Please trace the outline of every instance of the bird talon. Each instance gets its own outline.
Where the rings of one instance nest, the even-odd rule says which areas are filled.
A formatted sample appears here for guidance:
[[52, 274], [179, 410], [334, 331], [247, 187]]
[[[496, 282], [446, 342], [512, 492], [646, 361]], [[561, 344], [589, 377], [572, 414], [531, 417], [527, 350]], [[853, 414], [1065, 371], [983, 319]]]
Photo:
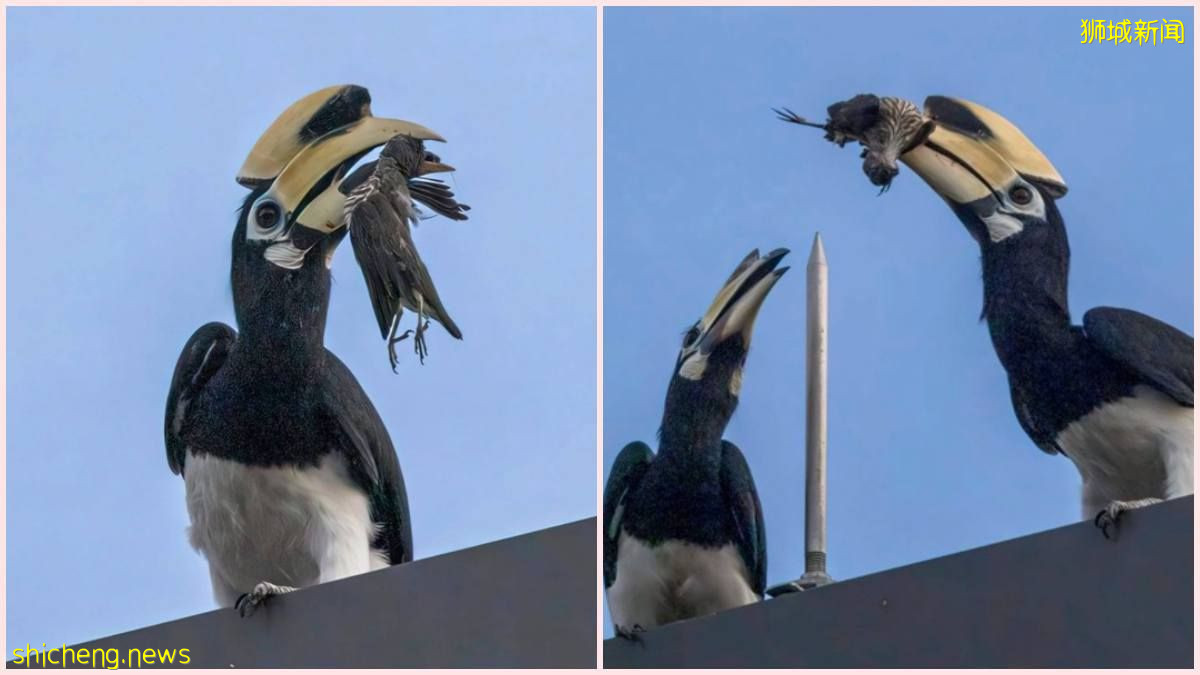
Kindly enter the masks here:
[[427, 345], [424, 335], [430, 324], [428, 318], [422, 322], [419, 318], [414, 340], [414, 346], [420, 362], [423, 366], [424, 359], [428, 352]]
[[399, 358], [396, 352], [395, 345], [413, 335], [413, 329], [409, 329], [401, 334], [392, 336], [388, 338], [388, 352], [390, 364], [394, 373], [397, 373], [397, 367]]
[[[1100, 511], [1093, 520], [1093, 524], [1100, 529], [1105, 539], [1114, 541], [1116, 533], [1121, 510], [1115, 510], [1115, 514], [1112, 509], [1107, 508]], [[1110, 527], [1114, 530], [1111, 536], [1109, 532]]]
[[628, 640], [635, 643], [641, 643], [644, 641], [639, 634], [645, 632], [645, 629], [636, 623], [632, 628], [625, 628], [621, 626], [615, 626], [615, 632], [617, 637]]
[[275, 585], [269, 582], [259, 582], [249, 593], [242, 594], [234, 605], [242, 618], [247, 618], [255, 613], [257, 609], [265, 603], [267, 599], [273, 596], [285, 594], [295, 590], [293, 587]]

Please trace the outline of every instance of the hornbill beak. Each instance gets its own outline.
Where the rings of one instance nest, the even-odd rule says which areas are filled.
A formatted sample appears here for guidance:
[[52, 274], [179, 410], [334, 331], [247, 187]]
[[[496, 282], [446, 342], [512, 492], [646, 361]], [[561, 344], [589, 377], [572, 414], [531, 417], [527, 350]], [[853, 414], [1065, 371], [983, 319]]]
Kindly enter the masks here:
[[445, 141], [437, 133], [421, 125], [409, 121], [372, 117], [367, 117], [328, 133], [302, 149], [287, 165], [251, 207], [251, 215], [265, 208], [273, 208], [285, 219], [289, 227], [297, 225], [326, 234], [341, 229], [345, 198], [336, 188], [348, 169], [366, 153], [397, 135], [405, 134], [422, 140]]
[[264, 192], [249, 206], [248, 225], [270, 234], [264, 235], [272, 241], [264, 254], [268, 261], [287, 269], [297, 269], [301, 267], [308, 252], [327, 236], [340, 230], [344, 223], [345, 196], [337, 188], [351, 166], [372, 149], [384, 144], [394, 136], [403, 134], [423, 140], [444, 140], [439, 134], [423, 126], [412, 122], [368, 116], [329, 132], [304, 147], [292, 158]]
[[1041, 151], [1012, 123], [987, 108], [968, 101], [933, 95], [925, 101], [925, 113], [936, 125], [923, 143], [899, 157], [956, 209], [965, 209], [984, 222], [999, 218], [1017, 218], [1031, 202], [1033, 185], [1039, 186], [1050, 197], [1056, 199], [1066, 195], [1067, 185], [1059, 173]]
[[303, 148], [328, 133], [371, 115], [369, 91], [365, 88], [355, 85], [336, 85], [313, 92], [292, 104], [271, 124], [254, 145], [238, 173], [236, 179], [239, 184], [252, 189], [268, 185]]
[[750, 252], [741, 262], [717, 294], [708, 310], [696, 326], [700, 330], [697, 347], [701, 353], [710, 353], [719, 345], [734, 336], [740, 335], [742, 339], [742, 348], [748, 351], [756, 318], [765, 298], [779, 279], [790, 268], [777, 266], [788, 253], [788, 249], [779, 248], [760, 258], [757, 248]]

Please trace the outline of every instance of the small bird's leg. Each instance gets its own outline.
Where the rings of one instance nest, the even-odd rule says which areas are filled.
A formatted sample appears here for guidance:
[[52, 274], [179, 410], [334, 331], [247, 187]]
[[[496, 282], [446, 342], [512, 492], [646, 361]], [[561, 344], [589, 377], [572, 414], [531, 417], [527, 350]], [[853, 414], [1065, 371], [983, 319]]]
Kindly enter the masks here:
[[412, 329], [408, 330], [398, 336], [396, 335], [403, 310], [401, 305], [397, 302], [397, 309], [387, 339], [389, 360], [394, 373], [397, 372], [398, 359], [395, 349], [395, 345], [407, 338], [412, 334]]
[[417, 292], [418, 312], [416, 330], [414, 338], [415, 350], [422, 365], [428, 352], [424, 334], [429, 326], [429, 322], [424, 312], [424, 296]]
[[827, 125], [814, 123], [799, 115], [785, 107], [781, 109], [772, 109], [777, 115], [780, 120], [796, 124], [827, 130]]
[[[1123, 512], [1159, 503], [1164, 500], [1157, 498], [1145, 498], [1129, 501], [1113, 500], [1097, 514], [1093, 522], [1102, 532], [1106, 539], [1114, 539], [1117, 532], [1118, 521]], [[1113, 533], [1111, 537], [1109, 530], [1111, 526]]]
[[244, 594], [236, 601], [235, 608], [243, 618], [249, 617], [270, 597], [285, 594], [297, 590], [293, 587], [278, 585], [263, 581], [256, 585], [251, 592]]

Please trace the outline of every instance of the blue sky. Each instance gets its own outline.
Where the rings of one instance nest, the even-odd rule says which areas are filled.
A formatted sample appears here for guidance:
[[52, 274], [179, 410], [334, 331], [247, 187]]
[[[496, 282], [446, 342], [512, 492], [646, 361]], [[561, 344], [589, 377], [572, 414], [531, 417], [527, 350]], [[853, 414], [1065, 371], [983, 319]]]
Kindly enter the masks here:
[[595, 511], [595, 192], [595, 15], [593, 9], [47, 9], [9, 8], [8, 17], [8, 617], [8, 644], [75, 642], [212, 609], [206, 563], [187, 545], [183, 482], [167, 468], [161, 431], [165, 396], [178, 352], [194, 328], [211, 319], [234, 323], [228, 278], [230, 240], [243, 190], [232, 180], [251, 145], [277, 114], [298, 97], [328, 85], [351, 82], [370, 88], [375, 114], [423, 122], [451, 141], [434, 150], [459, 169], [453, 180], [459, 196], [474, 208], [467, 223], [430, 219], [415, 232], [418, 247], [466, 340], [457, 343], [434, 325], [424, 368], [405, 346], [399, 376], [392, 373], [349, 244], [338, 252], [326, 343], [355, 373], [391, 431], [407, 481], [418, 558], [591, 516]]
[[[784, 106], [823, 121], [826, 105], [864, 91], [919, 101], [931, 94], [954, 95], [983, 103], [1017, 123], [1053, 161], [1071, 188], [1060, 204], [1073, 249], [1070, 296], [1074, 319], [1099, 304], [1140, 309], [1193, 334], [1193, 69], [1191, 8], [921, 9], [863, 8], [605, 9], [604, 451], [607, 465], [625, 443], [638, 438], [653, 443], [681, 334], [702, 313], [733, 266], [752, 248], [791, 247], [794, 270], [777, 285], [759, 317], [737, 412], [725, 434], [746, 453], [763, 501], [769, 544], [769, 583], [791, 579], [803, 573], [804, 266], [815, 231], [822, 231], [830, 266], [829, 565], [835, 579], [847, 579], [1080, 520], [1079, 475], [1067, 459], [1045, 455], [1027, 440], [1012, 412], [1005, 376], [979, 317], [982, 295], [977, 246], [942, 201], [905, 167], [888, 194], [878, 196], [861, 171], [857, 147], [838, 149], [810, 130], [777, 122], [770, 108]], [[1080, 45], [1081, 19], [1184, 19], [1188, 44]]]

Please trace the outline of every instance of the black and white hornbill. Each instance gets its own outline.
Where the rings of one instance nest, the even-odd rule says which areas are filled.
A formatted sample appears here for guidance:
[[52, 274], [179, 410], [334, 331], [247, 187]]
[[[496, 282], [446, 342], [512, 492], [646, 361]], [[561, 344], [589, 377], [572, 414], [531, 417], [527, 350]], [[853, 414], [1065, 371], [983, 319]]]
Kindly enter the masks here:
[[740, 448], [721, 437], [737, 405], [754, 322], [765, 297], [788, 268], [777, 266], [788, 251], [780, 248], [761, 258], [755, 249], [737, 267], [702, 318], [685, 335], [667, 391], [657, 455], [643, 442], [628, 443], [614, 461], [604, 492], [604, 578], [607, 600], [618, 635], [629, 636], [635, 631], [755, 602], [763, 597], [766, 577], [766, 545], [762, 510], [750, 470]]
[[1083, 516], [1095, 519], [1106, 535], [1122, 510], [1193, 493], [1193, 338], [1166, 323], [1132, 310], [1098, 306], [1084, 314], [1082, 325], [1072, 325], [1067, 296], [1069, 249], [1065, 227], [1056, 202], [1068, 191], [1064, 180], [1043, 153], [1010, 121], [976, 103], [937, 96], [926, 99], [925, 114], [936, 126], [923, 143], [900, 157], [947, 202], [982, 248], [984, 315], [997, 354], [1008, 375], [1013, 406], [1022, 428], [1043, 452], [1068, 456], [1081, 474]]
[[330, 290], [330, 259], [343, 234], [344, 195], [336, 191], [340, 177], [366, 152], [400, 133], [423, 139], [440, 139], [434, 132], [414, 123], [370, 117], [369, 94], [359, 86], [325, 88], [291, 105], [256, 143], [238, 176], [238, 182], [252, 190], [242, 204], [233, 236], [231, 278], [238, 331], [222, 323], [206, 323], [187, 341], [177, 363], [166, 403], [165, 436], [169, 467], [184, 478], [191, 544], [207, 558], [215, 600], [221, 606], [236, 606], [246, 616], [271, 595], [413, 559], [411, 524], [403, 477], [391, 439], [374, 406], [346, 366], [323, 343]]

